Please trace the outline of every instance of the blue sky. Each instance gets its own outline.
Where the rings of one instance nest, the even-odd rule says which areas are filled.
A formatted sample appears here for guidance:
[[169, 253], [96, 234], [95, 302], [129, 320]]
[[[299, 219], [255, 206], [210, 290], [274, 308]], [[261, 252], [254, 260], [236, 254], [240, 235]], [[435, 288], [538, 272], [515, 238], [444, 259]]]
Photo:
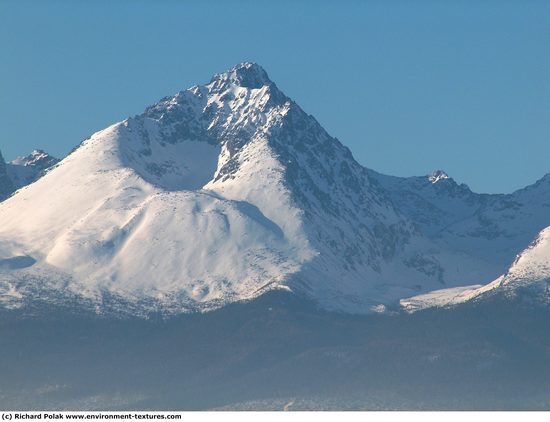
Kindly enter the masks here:
[[1, 124], [0, 149], [8, 160], [40, 147], [60, 157], [92, 133], [126, 117], [139, 113], [154, 101], [192, 85], [209, 81], [210, 76], [243, 61], [256, 61], [264, 67], [276, 84], [350, 149], [361, 164], [382, 172], [402, 176], [426, 174], [439, 167], [477, 192], [509, 192], [534, 182], [550, 169], [550, 1], [280, 1], [64, 1], [0, 1], [0, 108]]

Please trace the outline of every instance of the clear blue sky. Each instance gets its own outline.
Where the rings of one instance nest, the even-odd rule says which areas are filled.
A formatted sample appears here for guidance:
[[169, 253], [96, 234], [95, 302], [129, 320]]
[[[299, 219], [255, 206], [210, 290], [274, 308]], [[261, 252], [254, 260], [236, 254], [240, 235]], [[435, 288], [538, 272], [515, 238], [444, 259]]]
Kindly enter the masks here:
[[406, 176], [426, 174], [439, 167], [477, 192], [508, 192], [533, 182], [550, 170], [550, 1], [308, 1], [48, 1], [0, 0], [0, 121], [1, 125], [0, 148], [8, 160], [40, 147], [60, 157], [92, 133], [126, 117], [139, 113], [154, 101], [192, 85], [209, 81], [210, 76], [243, 61], [256, 61], [264, 67], [276, 84], [350, 149], [361, 164], [384, 173]]

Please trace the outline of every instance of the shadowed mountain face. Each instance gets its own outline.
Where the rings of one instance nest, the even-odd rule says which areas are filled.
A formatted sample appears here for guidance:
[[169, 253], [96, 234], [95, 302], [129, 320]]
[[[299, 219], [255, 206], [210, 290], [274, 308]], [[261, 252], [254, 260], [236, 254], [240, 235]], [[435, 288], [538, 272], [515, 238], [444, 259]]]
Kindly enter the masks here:
[[36, 308], [0, 314], [0, 405], [1, 409], [175, 409], [282, 409], [289, 404], [294, 409], [547, 409], [550, 405], [550, 336], [547, 329], [548, 309], [535, 306], [525, 299], [508, 299], [498, 296], [450, 310], [425, 311], [412, 315], [386, 316], [355, 316], [325, 312], [289, 293], [269, 293], [249, 303], [229, 305], [214, 312], [163, 319], [110, 319], [65, 308]]
[[378, 181], [388, 192], [397, 209], [406, 216], [427, 236], [443, 249], [452, 249], [472, 256], [477, 255], [484, 261], [485, 266], [495, 268], [486, 281], [505, 272], [518, 254], [529, 245], [535, 236], [549, 224], [548, 209], [550, 205], [550, 177], [547, 175], [532, 185], [511, 194], [480, 194], [472, 192], [466, 185], [457, 183], [450, 177], [439, 170], [429, 177], [419, 177], [401, 178], [382, 175], [369, 170], [372, 178]]
[[9, 177], [7, 173], [6, 164], [2, 155], [0, 151], [0, 200], [2, 200], [9, 196], [14, 190], [13, 182]]

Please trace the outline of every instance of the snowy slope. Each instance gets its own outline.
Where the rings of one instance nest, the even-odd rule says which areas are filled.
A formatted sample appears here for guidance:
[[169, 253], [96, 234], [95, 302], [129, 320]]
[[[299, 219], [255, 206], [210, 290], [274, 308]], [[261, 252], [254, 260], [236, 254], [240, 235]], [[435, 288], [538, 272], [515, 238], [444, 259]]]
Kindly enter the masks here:
[[[373, 172], [374, 176], [388, 191], [401, 212], [409, 217], [422, 232], [442, 248], [463, 252], [473, 259], [480, 259], [484, 261], [480, 267], [485, 273], [480, 277], [475, 277], [457, 288], [444, 288], [402, 299], [400, 303], [408, 312], [433, 307], [451, 306], [480, 297], [489, 292], [509, 291], [520, 285], [530, 284], [528, 280], [544, 280], [544, 256], [550, 258], [550, 254], [541, 246], [536, 259], [532, 256], [534, 245], [544, 245], [544, 231], [538, 234], [548, 223], [549, 217], [547, 211], [550, 206], [550, 176], [546, 175], [534, 184], [510, 194], [479, 194], [472, 192], [465, 184], [459, 185], [444, 172], [438, 171], [427, 177], [401, 178], [382, 175]], [[534, 236], [537, 240], [531, 243]]]
[[505, 283], [509, 283], [516, 280], [533, 281], [538, 281], [550, 279], [550, 226], [541, 231], [541, 232], [530, 246], [519, 255], [506, 274], [506, 279]]
[[[14, 257], [31, 257], [36, 263], [27, 267], [4, 270], [5, 291], [11, 291], [20, 280], [41, 280], [42, 285], [55, 289], [61, 287], [46, 275], [60, 270], [68, 276], [64, 288], [87, 297], [99, 297], [106, 292], [128, 299], [179, 300], [184, 308], [190, 303], [209, 303], [254, 297], [266, 286], [273, 288], [299, 269], [299, 265], [314, 255], [301, 228], [300, 211], [292, 205], [290, 194], [283, 182], [283, 167], [267, 144], [264, 134], [278, 117], [281, 104], [270, 105], [269, 87], [251, 77], [267, 77], [261, 69], [250, 64], [215, 77], [208, 86], [196, 87], [164, 100], [141, 115], [117, 124], [95, 134], [39, 181], [22, 189], [0, 207], [0, 249], [4, 262], [12, 262]], [[252, 196], [268, 198], [270, 203], [261, 210], [251, 202], [223, 197], [213, 189], [201, 189], [210, 181], [223, 178], [227, 185], [232, 175], [225, 165], [240, 144], [248, 143], [257, 167], [248, 170], [242, 189]], [[19, 291], [34, 291], [36, 286], [19, 286]], [[221, 101], [222, 96], [233, 96], [232, 101]], [[276, 216], [275, 221], [265, 214]]]
[[442, 308], [455, 306], [484, 296], [484, 294], [495, 291], [502, 286], [504, 276], [501, 276], [486, 285], [470, 285], [436, 290], [426, 293], [407, 298], [401, 299], [400, 304], [405, 311], [410, 313], [429, 308]]
[[523, 251], [519, 254], [505, 273], [486, 285], [473, 285], [454, 288], [442, 289], [406, 298], [400, 300], [400, 304], [406, 311], [411, 312], [429, 308], [454, 306], [475, 299], [483, 299], [486, 295], [503, 294], [509, 296], [528, 295], [530, 299], [542, 303], [550, 304], [550, 226], [539, 233], [535, 240]]
[[[271, 289], [285, 288], [307, 295], [325, 308], [353, 312], [379, 311], [398, 306], [401, 299], [442, 289], [484, 282], [493, 273], [500, 274], [511, 247], [500, 237], [484, 230], [476, 234], [480, 219], [465, 227], [466, 237], [453, 228], [479, 213], [479, 206], [499, 223], [515, 216], [516, 205], [505, 207], [508, 202], [477, 195], [440, 173], [431, 178], [398, 179], [377, 174], [358, 165], [347, 148], [328, 134], [316, 120], [281, 92], [258, 64], [244, 63], [216, 76], [206, 85], [196, 86], [163, 99], [140, 114], [96, 133], [42, 177], [0, 204], [0, 302], [15, 307], [33, 299], [62, 300], [66, 297], [89, 302], [101, 309], [113, 297], [134, 309], [169, 309], [175, 312], [216, 307], [232, 301], [253, 298]], [[474, 253], [468, 248], [481, 239], [480, 251], [491, 244], [495, 254]], [[526, 203], [539, 193], [525, 191], [513, 198]], [[515, 229], [523, 237], [526, 223], [520, 221]]]
[[[536, 237], [528, 247], [518, 254], [510, 266], [497, 278], [493, 281], [483, 285], [473, 285], [456, 288], [443, 289], [402, 299], [400, 303], [405, 310], [412, 312], [426, 308], [451, 306], [463, 303], [476, 298], [482, 298], [489, 294], [501, 294], [517, 296], [526, 293], [537, 301], [544, 303], [550, 303], [550, 227], [546, 227]], [[549, 195], [545, 193], [548, 176], [546, 176], [534, 185], [516, 192], [512, 196], [523, 199], [525, 205], [531, 205], [528, 216], [537, 216], [536, 206], [542, 204], [543, 208]], [[543, 209], [538, 211], [543, 214]]]
[[494, 291], [502, 291], [507, 294], [519, 295], [526, 294], [535, 300], [542, 303], [550, 304], [550, 227], [547, 227], [541, 231], [529, 246], [517, 256], [514, 262], [502, 277], [497, 289]]
[[[167, 191], [145, 180], [133, 169], [121, 164], [130, 157], [127, 145], [135, 139], [124, 122], [96, 134], [37, 183], [24, 188], [2, 205], [0, 213], [2, 222], [2, 252], [9, 250], [12, 256], [31, 256], [38, 261], [35, 270], [41, 275], [45, 271], [39, 265], [49, 265], [66, 272], [74, 278], [67, 287], [74, 292], [92, 296], [104, 291], [125, 296], [143, 295], [158, 299], [179, 293], [183, 300], [213, 301], [237, 295], [246, 297], [262, 287], [269, 280], [277, 279], [294, 270], [294, 262], [302, 259], [299, 254], [293, 254], [289, 242], [285, 241], [279, 229], [252, 206], [224, 200], [210, 193], [181, 190]], [[182, 149], [168, 148], [173, 153], [184, 154], [190, 145], [182, 144]], [[26, 207], [21, 204], [36, 202], [41, 207]], [[190, 181], [183, 176], [180, 183], [194, 183]]]

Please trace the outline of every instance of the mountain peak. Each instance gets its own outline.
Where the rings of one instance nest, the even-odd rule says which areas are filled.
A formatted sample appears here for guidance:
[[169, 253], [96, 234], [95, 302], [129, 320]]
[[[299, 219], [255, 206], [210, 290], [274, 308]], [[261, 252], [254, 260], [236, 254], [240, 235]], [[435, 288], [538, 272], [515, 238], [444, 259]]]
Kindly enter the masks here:
[[428, 176], [428, 180], [433, 184], [437, 183], [442, 180], [448, 179], [450, 178], [447, 173], [446, 173], [442, 170], [435, 170], [432, 174]]
[[[270, 127], [276, 124], [288, 111], [291, 102], [269, 78], [264, 69], [256, 63], [244, 62], [233, 67], [227, 71], [214, 75], [208, 84], [194, 86], [173, 96], [166, 97], [146, 109], [142, 115], [136, 116], [138, 124], [143, 124], [143, 119], [150, 119], [158, 124], [158, 133], [151, 133], [152, 138], [158, 137], [160, 143], [175, 144], [187, 140], [202, 140], [212, 144], [228, 146], [232, 154], [254, 138], [255, 134], [263, 133]], [[145, 149], [149, 155], [149, 145]]]
[[49, 154], [43, 150], [39, 149], [34, 149], [29, 155], [25, 156], [20, 156], [13, 160], [10, 164], [20, 166], [30, 166], [39, 167], [42, 169], [49, 167], [57, 163], [60, 160], [54, 157]]
[[234, 66], [229, 70], [225, 72], [217, 74], [211, 79], [210, 83], [216, 85], [225, 85], [227, 83], [245, 88], [254, 89], [258, 89], [264, 86], [268, 86], [272, 84], [272, 82], [269, 78], [267, 73], [259, 64], [252, 62], [244, 62]]

